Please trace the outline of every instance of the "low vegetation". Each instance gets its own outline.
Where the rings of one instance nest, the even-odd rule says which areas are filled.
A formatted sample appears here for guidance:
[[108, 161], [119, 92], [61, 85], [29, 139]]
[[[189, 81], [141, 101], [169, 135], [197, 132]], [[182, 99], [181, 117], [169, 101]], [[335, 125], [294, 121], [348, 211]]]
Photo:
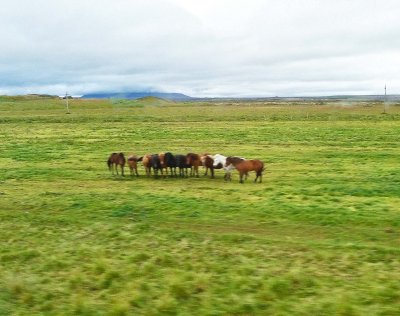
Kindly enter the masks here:
[[[400, 106], [392, 104], [387, 114], [382, 114], [382, 104], [367, 103], [339, 104], [335, 102], [311, 103], [215, 101], [211, 102], [163, 102], [161, 107], [143, 102], [98, 100], [70, 100], [71, 114], [67, 114], [63, 99], [38, 97], [22, 98], [0, 97], [0, 315], [358, 315], [398, 315], [400, 308], [400, 179], [399, 164]], [[217, 171], [216, 178], [147, 178], [141, 166], [139, 177], [112, 176], [105, 165], [110, 152], [144, 154], [165, 151], [176, 153], [206, 152], [260, 159], [267, 165], [262, 184], [253, 184], [254, 174], [242, 185], [235, 173], [232, 182], [224, 182], [222, 171]]]

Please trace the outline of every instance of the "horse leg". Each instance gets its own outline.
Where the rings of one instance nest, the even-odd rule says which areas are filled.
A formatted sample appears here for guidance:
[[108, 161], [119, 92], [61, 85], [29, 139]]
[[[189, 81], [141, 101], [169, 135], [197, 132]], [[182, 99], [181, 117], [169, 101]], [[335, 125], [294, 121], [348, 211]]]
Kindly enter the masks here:
[[208, 169], [210, 168], [206, 167], [204, 168], [206, 169], [204, 175], [205, 176], [209, 175], [208, 174]]
[[196, 177], [198, 178], [199, 177], [199, 173], [198, 168], [199, 170], [198, 166], [194, 166], [194, 172]]
[[211, 166], [210, 171], [212, 180], [214, 177], [214, 170]]
[[243, 177], [245, 174], [245, 172], [240, 171], [240, 181], [238, 182], [243, 183], [244, 183], [243, 178]]
[[115, 164], [115, 170], [117, 175], [119, 175], [118, 170], [118, 164]]
[[256, 171], [256, 177], [254, 181], [256, 184], [258, 177], [259, 179], [259, 183], [263, 182], [262, 181], [262, 171]]
[[121, 171], [123, 177], [124, 175], [124, 167], [125, 166], [121, 165]]

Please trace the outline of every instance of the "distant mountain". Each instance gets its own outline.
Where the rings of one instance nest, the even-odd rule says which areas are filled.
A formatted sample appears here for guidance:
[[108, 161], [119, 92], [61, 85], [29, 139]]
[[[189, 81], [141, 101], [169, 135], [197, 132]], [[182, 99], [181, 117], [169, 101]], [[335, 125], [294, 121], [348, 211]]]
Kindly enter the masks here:
[[137, 99], [147, 97], [154, 97], [159, 98], [176, 101], [182, 101], [191, 100], [191, 97], [180, 93], [174, 93], [152, 92], [124, 92], [118, 93], [114, 92], [112, 93], [92, 93], [83, 95], [82, 98], [99, 99], [107, 99], [111, 98], [122, 99]]

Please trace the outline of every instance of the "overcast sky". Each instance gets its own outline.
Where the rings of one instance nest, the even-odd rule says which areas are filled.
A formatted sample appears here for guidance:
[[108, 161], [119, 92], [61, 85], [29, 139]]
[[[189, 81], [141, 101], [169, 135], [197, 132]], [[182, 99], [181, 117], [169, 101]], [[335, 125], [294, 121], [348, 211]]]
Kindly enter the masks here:
[[0, 7], [0, 94], [48, 93], [61, 95], [67, 91], [74, 95], [92, 92], [149, 91], [179, 92], [194, 96], [288, 96], [354, 94], [382, 94], [386, 82], [390, 94], [400, 93], [400, 0], [290, 0], [133, 0], [2, 0]]

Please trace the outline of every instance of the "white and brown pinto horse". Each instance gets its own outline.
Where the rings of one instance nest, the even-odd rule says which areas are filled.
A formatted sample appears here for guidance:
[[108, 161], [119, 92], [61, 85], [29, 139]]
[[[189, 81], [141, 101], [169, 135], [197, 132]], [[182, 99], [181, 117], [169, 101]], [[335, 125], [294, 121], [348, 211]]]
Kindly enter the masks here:
[[227, 165], [226, 161], [227, 157], [220, 154], [214, 154], [216, 155], [212, 156], [213, 160], [213, 169], [224, 169], [225, 173], [224, 178], [226, 180], [231, 180], [231, 173], [235, 168], [235, 167], [231, 165]]
[[224, 168], [224, 167], [226, 163], [226, 159], [227, 157], [220, 154], [216, 154], [214, 155], [210, 155], [210, 156], [213, 160], [213, 168], [215, 169], [219, 169]]
[[225, 161], [226, 167], [224, 168], [233, 168], [237, 170], [238, 170], [240, 177], [240, 183], [243, 183], [243, 179], [244, 175], [247, 179], [248, 172], [253, 171], [257, 172], [256, 173], [256, 177], [254, 181], [256, 183], [258, 178], [260, 183], [262, 182], [262, 173], [264, 170], [264, 163], [260, 160], [247, 160], [243, 158], [237, 157], [232, 157], [232, 156], [226, 158], [226, 163]]

